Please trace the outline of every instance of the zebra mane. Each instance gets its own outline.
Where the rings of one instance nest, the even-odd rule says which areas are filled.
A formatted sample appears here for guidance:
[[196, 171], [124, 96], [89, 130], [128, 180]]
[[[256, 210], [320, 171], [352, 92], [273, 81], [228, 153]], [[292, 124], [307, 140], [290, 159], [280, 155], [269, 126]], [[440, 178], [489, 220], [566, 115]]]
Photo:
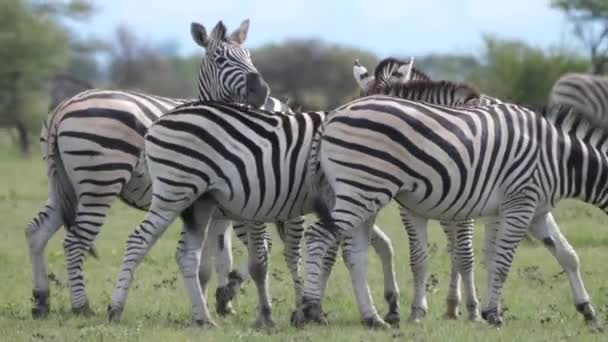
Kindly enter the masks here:
[[465, 103], [470, 100], [482, 97], [480, 93], [474, 86], [464, 83], [460, 83], [443, 80], [436, 81], [432, 80], [416, 80], [404, 83], [400, 82], [391, 82], [383, 87], [377, 84], [367, 93], [370, 94], [382, 94], [395, 96], [415, 100], [425, 96], [430, 93], [439, 93], [448, 94], [462, 98], [462, 102]]
[[245, 103], [229, 102], [215, 101], [196, 99], [190, 99], [185, 102], [178, 105], [171, 110], [171, 112], [189, 107], [201, 105], [206, 105], [219, 104], [227, 106], [240, 107], [244, 107], [248, 109], [254, 109], [262, 111], [262, 110]]

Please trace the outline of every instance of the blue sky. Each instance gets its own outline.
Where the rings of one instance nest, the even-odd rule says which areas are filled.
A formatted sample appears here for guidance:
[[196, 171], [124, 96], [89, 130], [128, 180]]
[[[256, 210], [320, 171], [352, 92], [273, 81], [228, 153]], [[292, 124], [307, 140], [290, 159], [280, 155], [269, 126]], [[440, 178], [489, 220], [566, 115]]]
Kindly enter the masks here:
[[135, 31], [138, 36], [152, 43], [176, 44], [180, 53], [185, 54], [196, 53], [197, 47], [191, 39], [189, 31], [190, 22], [197, 21], [203, 24], [209, 31], [221, 18], [231, 31], [245, 18], [251, 18], [251, 25], [246, 45], [251, 48], [272, 42], [280, 42], [288, 38], [318, 38], [328, 41], [368, 49], [381, 57], [391, 55], [420, 55], [434, 52], [441, 53], [477, 53], [481, 46], [481, 37], [484, 32], [507, 38], [519, 39], [540, 47], [563, 44], [574, 45], [562, 14], [548, 7], [549, 0], [351, 0], [347, 1], [317, 0], [292, 1], [288, 0], [217, 0], [213, 1], [195, 0], [154, 1], [148, 0], [96, 0], [97, 13], [88, 22], [76, 26], [83, 37], [92, 36], [103, 38], [111, 37], [117, 25], [125, 25]]

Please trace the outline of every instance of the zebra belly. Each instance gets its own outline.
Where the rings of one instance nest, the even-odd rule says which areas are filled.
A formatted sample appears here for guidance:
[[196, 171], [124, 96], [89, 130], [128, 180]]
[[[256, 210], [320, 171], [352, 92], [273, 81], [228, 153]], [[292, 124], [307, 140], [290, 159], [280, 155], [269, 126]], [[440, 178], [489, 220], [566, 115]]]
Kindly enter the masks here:
[[218, 200], [218, 209], [214, 215], [214, 219], [227, 219], [239, 221], [245, 221], [268, 222], [288, 220], [300, 216], [307, 214], [307, 212], [303, 212], [300, 210], [296, 210], [289, 212], [285, 210], [281, 212], [275, 213], [254, 214], [249, 211], [243, 211], [239, 208], [229, 203], [223, 203]]
[[440, 205], [436, 206], [428, 201], [421, 202], [417, 195], [412, 197], [410, 193], [404, 192], [399, 194], [394, 198], [398, 203], [414, 214], [428, 219], [445, 220], [462, 220], [470, 218], [487, 217], [497, 216], [502, 198], [500, 191], [494, 191], [485, 198], [478, 199], [474, 198], [469, 199], [464, 196], [458, 199], [452, 204], [448, 206], [444, 205]]

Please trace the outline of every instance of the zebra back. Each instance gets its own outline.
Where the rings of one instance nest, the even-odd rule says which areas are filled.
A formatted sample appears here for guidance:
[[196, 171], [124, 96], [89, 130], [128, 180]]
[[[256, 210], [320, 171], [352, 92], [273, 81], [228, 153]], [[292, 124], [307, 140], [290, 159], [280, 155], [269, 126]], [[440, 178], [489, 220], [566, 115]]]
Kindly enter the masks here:
[[587, 74], [573, 73], [568, 73], [559, 78], [554, 85], [549, 96], [549, 105], [556, 105], [563, 104], [572, 106], [585, 115], [589, 119], [596, 124], [604, 126], [608, 126], [608, 77]]
[[377, 84], [368, 91], [368, 95], [380, 94], [392, 96], [410, 100], [419, 101], [442, 105], [456, 106], [463, 105], [474, 99], [479, 99], [482, 95], [473, 87], [463, 83], [458, 83], [447, 81], [418, 80], [420, 81], [411, 81], [404, 83], [391, 82], [382, 86]]

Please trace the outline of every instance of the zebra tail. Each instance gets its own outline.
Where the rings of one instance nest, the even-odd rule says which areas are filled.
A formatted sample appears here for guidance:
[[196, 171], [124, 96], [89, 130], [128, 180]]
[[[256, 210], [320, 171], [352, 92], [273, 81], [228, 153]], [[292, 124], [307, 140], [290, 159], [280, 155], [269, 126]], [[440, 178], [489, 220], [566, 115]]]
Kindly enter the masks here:
[[313, 210], [322, 222], [331, 222], [331, 211], [329, 207], [327, 205], [327, 201], [321, 196], [315, 196], [313, 200]]
[[[54, 190], [62, 217], [64, 226], [68, 231], [73, 232], [71, 228], [75, 223], [77, 203], [77, 195], [69, 177], [60, 154], [59, 148], [57, 142], [57, 124], [53, 123], [58, 110], [54, 110], [50, 115], [41, 132], [41, 142], [46, 142], [46, 148], [43, 148], [43, 158], [46, 159], [48, 177], [53, 179]], [[92, 244], [87, 252], [93, 257], [98, 260], [98, 253]]]
[[323, 173], [320, 163], [321, 152], [320, 147], [325, 125], [322, 123], [312, 140], [308, 163], [308, 167], [311, 172], [309, 173], [312, 195], [313, 193], [312, 204], [313, 213], [314, 212], [322, 222], [327, 223], [331, 222], [331, 210], [329, 205], [332, 201], [333, 192]]

